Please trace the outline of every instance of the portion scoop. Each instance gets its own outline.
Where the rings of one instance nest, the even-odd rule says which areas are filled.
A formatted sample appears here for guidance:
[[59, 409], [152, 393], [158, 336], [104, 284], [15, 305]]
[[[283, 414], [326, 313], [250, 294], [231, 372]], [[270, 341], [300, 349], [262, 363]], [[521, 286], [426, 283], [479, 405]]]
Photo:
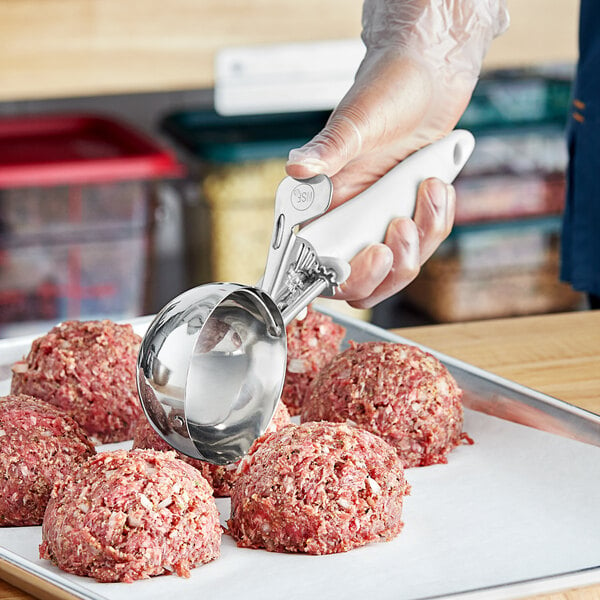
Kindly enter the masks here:
[[[470, 133], [458, 130], [410, 156], [362, 193], [335, 209], [327, 212], [332, 192], [331, 181], [323, 175], [307, 180], [284, 179], [277, 190], [274, 231], [263, 279], [256, 287], [230, 283], [207, 284], [188, 290], [173, 300], [158, 313], [144, 336], [138, 359], [137, 381], [141, 402], [151, 425], [173, 448], [189, 456], [222, 465], [238, 461], [266, 429], [275, 411], [284, 382], [287, 362], [286, 325], [317, 296], [323, 293], [335, 294], [335, 290], [349, 275], [351, 258], [367, 245], [383, 241], [389, 223], [394, 217], [413, 215], [418, 185], [426, 178], [436, 177], [448, 183], [452, 182], [472, 152], [475, 141]], [[308, 221], [306, 225], [296, 232], [297, 226]]]

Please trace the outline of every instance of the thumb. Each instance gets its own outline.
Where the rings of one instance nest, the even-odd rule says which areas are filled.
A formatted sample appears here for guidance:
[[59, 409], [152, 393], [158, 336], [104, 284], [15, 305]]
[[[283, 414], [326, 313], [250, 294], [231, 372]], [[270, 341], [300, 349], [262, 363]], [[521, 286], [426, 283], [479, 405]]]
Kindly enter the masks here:
[[298, 178], [305, 178], [320, 174], [325, 174], [331, 177], [339, 171], [349, 162], [359, 154], [363, 145], [363, 135], [365, 119], [360, 110], [355, 104], [342, 102], [332, 114], [322, 131], [304, 146], [290, 151], [286, 167], [288, 175]]

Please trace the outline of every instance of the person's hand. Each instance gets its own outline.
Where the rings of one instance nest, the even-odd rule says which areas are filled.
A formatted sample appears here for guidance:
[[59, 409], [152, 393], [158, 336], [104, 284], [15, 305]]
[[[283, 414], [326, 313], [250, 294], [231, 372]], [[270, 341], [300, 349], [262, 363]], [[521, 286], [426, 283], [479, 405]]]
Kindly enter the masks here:
[[426, 179], [420, 186], [413, 218], [399, 218], [392, 220], [388, 227], [384, 243], [372, 245], [358, 253], [351, 261], [351, 276], [336, 291], [335, 298], [346, 300], [349, 304], [357, 308], [369, 308], [389, 297], [410, 283], [418, 274], [421, 266], [433, 253], [438, 246], [450, 233], [454, 220], [456, 198], [454, 188], [438, 179]]
[[[355, 76], [355, 82], [333, 113], [324, 129], [302, 148], [291, 150], [285, 171], [295, 178], [305, 178], [322, 173], [332, 178], [334, 189], [332, 208], [353, 197], [372, 184], [410, 153], [444, 136], [452, 130], [468, 104], [479, 74], [483, 58], [492, 39], [507, 27], [508, 19], [504, 0], [365, 0], [363, 12], [363, 40], [368, 50]], [[352, 274], [335, 296], [357, 307], [370, 307], [400, 290], [416, 277], [422, 264], [450, 232], [454, 217], [455, 196], [453, 188], [439, 181], [430, 180], [421, 185], [413, 219], [399, 219], [390, 223], [385, 242], [365, 249], [351, 261]]]

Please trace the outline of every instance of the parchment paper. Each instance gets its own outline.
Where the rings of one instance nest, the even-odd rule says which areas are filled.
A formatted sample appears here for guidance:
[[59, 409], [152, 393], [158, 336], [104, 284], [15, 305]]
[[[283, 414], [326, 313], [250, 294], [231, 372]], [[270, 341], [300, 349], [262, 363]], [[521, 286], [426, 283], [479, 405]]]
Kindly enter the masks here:
[[[449, 455], [449, 464], [407, 469], [407, 478], [413, 489], [404, 506], [404, 530], [391, 542], [374, 544], [342, 554], [323, 556], [292, 555], [237, 548], [230, 538], [224, 535], [220, 559], [194, 570], [190, 579], [166, 576], [128, 584], [100, 584], [87, 578], [68, 575], [37, 556], [41, 527], [0, 528], [0, 557], [19, 565], [36, 575], [59, 583], [81, 597], [116, 600], [155, 599], [187, 600], [210, 597], [226, 600], [277, 598], [298, 599], [421, 599], [492, 588], [504, 585], [568, 574], [577, 582], [579, 575], [600, 581], [600, 559], [600, 448], [471, 411], [465, 410], [465, 430], [475, 439], [475, 445], [459, 447]], [[229, 512], [229, 500], [217, 499], [223, 523]], [[0, 395], [8, 392], [8, 380], [0, 381]]]

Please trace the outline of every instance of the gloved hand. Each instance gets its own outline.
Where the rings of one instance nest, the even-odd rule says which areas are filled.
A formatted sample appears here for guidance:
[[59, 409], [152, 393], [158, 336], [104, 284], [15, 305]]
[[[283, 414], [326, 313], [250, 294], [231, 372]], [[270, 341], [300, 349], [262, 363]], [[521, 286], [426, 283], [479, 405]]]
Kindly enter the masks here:
[[[492, 39], [508, 27], [508, 16], [504, 0], [365, 0], [363, 8], [363, 38], [367, 52], [357, 72], [354, 83], [331, 116], [325, 128], [305, 146], [291, 151], [285, 171], [293, 177], [302, 178], [324, 173], [332, 178], [334, 187], [332, 208], [353, 197], [373, 183], [410, 153], [444, 136], [452, 130], [467, 106], [478, 78], [484, 56]], [[400, 290], [416, 277], [420, 267], [449, 233], [454, 219], [454, 188], [430, 179], [421, 186], [413, 219], [398, 219], [390, 224], [385, 243], [366, 248], [352, 262], [352, 275], [335, 296], [357, 307], [370, 307]]]

